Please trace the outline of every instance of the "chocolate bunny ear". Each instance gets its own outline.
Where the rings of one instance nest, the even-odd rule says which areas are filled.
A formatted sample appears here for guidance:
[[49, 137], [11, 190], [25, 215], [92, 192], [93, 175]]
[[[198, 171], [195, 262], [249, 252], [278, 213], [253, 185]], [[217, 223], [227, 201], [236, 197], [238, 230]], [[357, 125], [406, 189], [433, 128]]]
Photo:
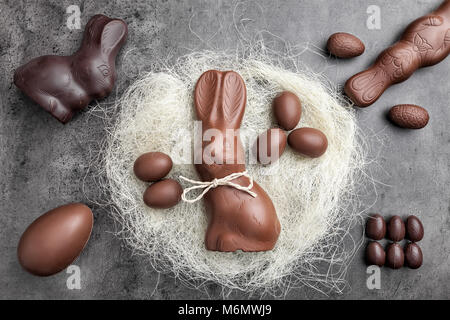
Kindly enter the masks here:
[[195, 101], [197, 116], [200, 120], [205, 121], [209, 118], [211, 112], [215, 101], [215, 96], [218, 84], [219, 86], [218, 72], [214, 70], [210, 70], [202, 74], [196, 85], [195, 92]]
[[232, 71], [225, 71], [209, 70], [202, 74], [196, 85], [194, 99], [198, 118], [202, 121], [214, 121], [216, 126], [232, 128], [239, 127], [243, 116], [246, 102], [246, 90], [244, 82], [240, 75]]
[[225, 72], [223, 83], [223, 105], [222, 103], [223, 112], [226, 121], [230, 123], [236, 123], [240, 125], [243, 115], [246, 103], [246, 88], [243, 80], [239, 74], [233, 71]]
[[118, 50], [124, 42], [127, 35], [127, 26], [125, 22], [121, 20], [117, 19], [111, 21], [106, 24], [102, 31], [100, 43], [102, 52], [107, 55], [112, 54], [116, 54]]

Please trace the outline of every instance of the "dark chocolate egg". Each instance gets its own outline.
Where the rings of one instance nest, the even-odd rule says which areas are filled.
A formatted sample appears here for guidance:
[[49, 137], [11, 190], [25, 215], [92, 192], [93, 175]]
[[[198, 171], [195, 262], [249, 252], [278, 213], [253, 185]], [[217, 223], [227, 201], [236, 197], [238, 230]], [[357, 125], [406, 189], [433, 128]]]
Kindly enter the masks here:
[[79, 203], [74, 203], [58, 207], [49, 211], [38, 218], [27, 228], [20, 239], [17, 251], [19, 261], [23, 268], [34, 275], [43, 276], [48, 276], [59, 272], [71, 264], [81, 252], [85, 246], [91, 234], [93, 223], [93, 215], [91, 210], [86, 205]]
[[408, 239], [414, 242], [417, 242], [423, 239], [424, 233], [424, 229], [422, 223], [416, 216], [412, 215], [407, 218], [406, 223], [406, 234]]
[[388, 238], [393, 241], [396, 242], [403, 240], [405, 236], [405, 225], [403, 221], [400, 216], [393, 216], [389, 221], [389, 222], [387, 226], [387, 230]]
[[140, 155], [136, 160], [134, 164], [134, 172], [137, 177], [141, 180], [147, 182], [154, 182], [160, 180], [166, 176], [170, 171], [172, 169], [173, 163], [169, 156], [161, 152], [150, 152]]
[[300, 120], [302, 111], [301, 107], [301, 103], [298, 97], [293, 93], [288, 91], [284, 91], [274, 99], [273, 104], [273, 109], [275, 117], [279, 125], [286, 130], [291, 130], [295, 128]]
[[181, 185], [176, 181], [172, 179], [166, 179], [155, 183], [149, 186], [146, 190], [143, 197], [144, 203], [148, 206], [153, 208], [164, 209], [169, 208], [174, 206], [181, 200], [181, 196], [183, 192]]
[[381, 215], [377, 214], [373, 214], [372, 216], [368, 218], [366, 225], [366, 233], [367, 237], [368, 237], [375, 240], [380, 240], [384, 238], [386, 233], [386, 224], [384, 219]]
[[369, 243], [366, 249], [366, 261], [368, 265], [372, 265], [383, 266], [385, 263], [386, 254], [383, 247], [378, 242], [374, 241]]
[[284, 131], [278, 128], [270, 129], [258, 136], [257, 142], [257, 159], [260, 163], [265, 164], [270, 164], [276, 162], [285, 150], [287, 139], [286, 135]]
[[402, 247], [397, 243], [393, 243], [388, 246], [388, 247], [386, 251], [386, 265], [391, 268], [394, 269], [398, 269], [404, 266], [404, 253]]
[[308, 157], [315, 158], [319, 157], [324, 154], [328, 146], [328, 142], [326, 136], [319, 130], [312, 128], [303, 127], [303, 128], [296, 129], [289, 134], [288, 138], [288, 142], [289, 146], [299, 153], [303, 155]]
[[417, 269], [418, 268], [422, 265], [423, 261], [423, 255], [420, 247], [415, 243], [410, 243], [406, 245], [405, 250], [405, 258], [406, 264], [409, 268], [413, 269]]

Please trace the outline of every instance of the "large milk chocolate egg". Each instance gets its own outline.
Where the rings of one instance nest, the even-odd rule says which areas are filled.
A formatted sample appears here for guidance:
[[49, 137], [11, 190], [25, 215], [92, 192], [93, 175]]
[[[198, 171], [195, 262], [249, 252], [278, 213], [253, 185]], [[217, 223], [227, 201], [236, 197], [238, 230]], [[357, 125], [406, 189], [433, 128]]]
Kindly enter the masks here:
[[18, 249], [18, 259], [23, 268], [34, 275], [43, 276], [48, 276], [59, 272], [71, 264], [81, 252], [85, 246], [91, 234], [93, 223], [93, 216], [92, 212], [86, 205], [79, 203], [74, 203], [59, 207], [47, 212], [34, 221], [24, 232], [19, 242]]
[[294, 129], [297, 125], [300, 119], [301, 115], [301, 103], [298, 97], [293, 93], [288, 91], [284, 91], [274, 99], [273, 104], [273, 109], [275, 117], [279, 125], [286, 130], [290, 130]]
[[319, 157], [324, 154], [328, 146], [328, 142], [326, 136], [319, 130], [312, 128], [303, 127], [295, 130], [290, 133], [288, 137], [288, 142], [289, 146], [299, 153], [303, 155], [308, 157], [315, 158]]
[[257, 142], [257, 160], [262, 164], [271, 164], [277, 161], [284, 151], [286, 146], [287, 140], [286, 135], [284, 131], [278, 128], [272, 128], [258, 136]]
[[150, 152], [142, 155], [137, 158], [134, 164], [134, 172], [137, 177], [141, 180], [147, 182], [154, 182], [160, 180], [166, 176], [170, 171], [172, 169], [173, 163], [170, 157], [164, 153], [158, 152]]
[[143, 199], [145, 204], [150, 207], [154, 208], [163, 209], [169, 208], [174, 206], [181, 200], [181, 196], [183, 192], [181, 185], [176, 181], [172, 179], [166, 179], [155, 183], [149, 186], [144, 193]]

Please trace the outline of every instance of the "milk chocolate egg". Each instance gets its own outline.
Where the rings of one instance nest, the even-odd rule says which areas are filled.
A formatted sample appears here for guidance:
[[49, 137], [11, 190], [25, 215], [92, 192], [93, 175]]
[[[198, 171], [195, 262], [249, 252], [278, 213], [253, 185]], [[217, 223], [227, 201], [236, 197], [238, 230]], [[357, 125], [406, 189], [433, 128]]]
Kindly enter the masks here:
[[93, 223], [93, 215], [91, 210], [86, 205], [79, 203], [71, 203], [73, 204], [64, 205], [49, 211], [38, 218], [27, 228], [20, 239], [17, 252], [19, 261], [23, 268], [34, 275], [43, 276], [48, 276], [59, 272], [71, 264], [81, 252], [85, 246], [91, 234]]
[[361, 55], [365, 51], [365, 47], [362, 41], [358, 38], [352, 34], [342, 32], [338, 32], [331, 35], [327, 43], [327, 47], [330, 53], [337, 57], [342, 58], [350, 58], [355, 57]]
[[288, 142], [289, 146], [297, 152], [303, 155], [308, 157], [315, 158], [319, 157], [324, 154], [328, 146], [328, 142], [326, 136], [319, 130], [312, 128], [303, 127], [303, 128], [296, 129], [289, 134], [288, 138]]
[[286, 130], [290, 130], [294, 129], [297, 125], [300, 119], [302, 110], [301, 107], [301, 103], [298, 97], [293, 93], [288, 91], [284, 91], [274, 99], [273, 104], [273, 109], [275, 117], [279, 125]]
[[368, 265], [376, 265], [382, 267], [385, 263], [385, 261], [386, 255], [384, 250], [380, 243], [374, 241], [369, 243], [366, 249], [366, 261]]
[[404, 253], [402, 247], [397, 243], [393, 243], [388, 246], [388, 247], [386, 251], [386, 265], [391, 268], [394, 269], [398, 269], [404, 266]]
[[278, 128], [274, 128], [268, 130], [260, 135], [257, 140], [257, 160], [262, 164], [270, 164], [276, 162], [285, 150], [287, 139], [286, 135], [284, 131]]
[[137, 177], [141, 180], [147, 182], [154, 182], [160, 180], [166, 176], [170, 171], [172, 169], [173, 163], [169, 156], [161, 152], [150, 152], [142, 155], [137, 158], [134, 164], [134, 172]]
[[408, 239], [414, 242], [417, 242], [423, 239], [424, 233], [424, 229], [422, 223], [416, 216], [412, 215], [407, 218], [406, 225], [406, 234]]
[[428, 124], [429, 120], [429, 114], [427, 110], [419, 106], [410, 104], [404, 104], [400, 105], [397, 105], [391, 108], [388, 114], [389, 119], [396, 125], [402, 128], [413, 129], [419, 129], [423, 128]]
[[386, 224], [384, 219], [381, 215], [377, 214], [373, 214], [372, 216], [368, 218], [366, 226], [366, 233], [367, 237], [368, 237], [375, 240], [380, 240], [384, 238], [386, 233]]
[[153, 208], [164, 209], [169, 208], [174, 206], [181, 200], [181, 196], [183, 191], [181, 185], [176, 181], [172, 179], [166, 179], [155, 183], [149, 186], [146, 190], [143, 197], [144, 203], [148, 206]]
[[388, 225], [387, 226], [387, 230], [388, 238], [393, 241], [397, 242], [403, 240], [405, 236], [405, 225], [403, 221], [400, 216], [396, 215], [398, 216], [393, 216], [389, 221]]
[[415, 243], [410, 243], [406, 245], [405, 250], [405, 261], [407, 266], [412, 269], [416, 269], [420, 267], [422, 265], [423, 261], [423, 256], [421, 248]]

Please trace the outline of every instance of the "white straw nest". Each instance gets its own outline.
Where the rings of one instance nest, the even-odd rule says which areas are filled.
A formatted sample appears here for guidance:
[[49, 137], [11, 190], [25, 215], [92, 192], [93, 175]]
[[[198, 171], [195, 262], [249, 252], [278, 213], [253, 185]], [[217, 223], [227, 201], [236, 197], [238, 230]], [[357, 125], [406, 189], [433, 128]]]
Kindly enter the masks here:
[[[303, 72], [292, 72], [270, 63], [265, 57], [239, 58], [234, 54], [205, 51], [192, 53], [179, 59], [175, 65], [162, 67], [156, 72], [149, 73], [131, 85], [119, 102], [115, 121], [110, 130], [102, 161], [106, 174], [104, 185], [114, 205], [113, 215], [123, 228], [118, 234], [137, 252], [147, 257], [155, 269], [162, 272], [170, 272], [187, 284], [197, 287], [214, 282], [220, 285], [226, 293], [235, 289], [251, 293], [285, 294], [290, 287], [306, 285], [325, 292], [331, 290], [338, 291], [344, 288], [346, 267], [357, 245], [348, 238], [350, 225], [357, 215], [355, 201], [355, 187], [364, 165], [354, 111], [330, 86]], [[271, 112], [272, 99], [284, 89], [296, 93], [302, 102], [303, 112], [299, 127], [312, 127], [325, 132], [329, 143], [328, 151], [318, 159], [303, 158], [287, 147], [277, 166], [267, 168], [257, 164], [247, 165], [248, 172], [266, 191], [274, 203], [282, 228], [277, 244], [272, 251], [255, 253], [225, 253], [206, 251], [204, 243], [207, 220], [203, 200], [193, 204], [181, 203], [171, 209], [157, 210], [146, 207], [141, 198], [146, 186], [133, 175], [133, 161], [144, 152], [159, 151], [169, 154], [176, 163], [182, 160], [180, 146], [192, 145], [189, 136], [193, 134], [194, 118], [193, 93], [196, 82], [202, 73], [210, 69], [233, 70], [243, 76], [247, 89], [247, 103], [241, 136], [248, 132], [260, 133], [276, 125]], [[168, 176], [177, 180], [180, 175], [198, 180], [193, 164], [176, 164]]]

